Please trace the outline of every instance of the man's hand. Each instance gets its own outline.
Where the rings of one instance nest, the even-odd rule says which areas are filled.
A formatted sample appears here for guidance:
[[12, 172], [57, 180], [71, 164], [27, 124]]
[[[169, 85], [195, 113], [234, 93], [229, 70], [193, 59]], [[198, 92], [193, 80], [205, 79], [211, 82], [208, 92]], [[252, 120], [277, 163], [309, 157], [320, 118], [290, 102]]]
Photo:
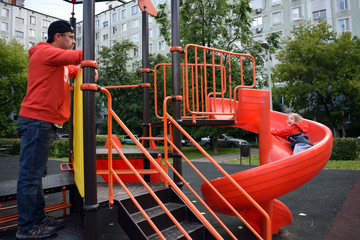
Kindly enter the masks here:
[[96, 68], [95, 70], [95, 83], [97, 81], [98, 77], [98, 72]]

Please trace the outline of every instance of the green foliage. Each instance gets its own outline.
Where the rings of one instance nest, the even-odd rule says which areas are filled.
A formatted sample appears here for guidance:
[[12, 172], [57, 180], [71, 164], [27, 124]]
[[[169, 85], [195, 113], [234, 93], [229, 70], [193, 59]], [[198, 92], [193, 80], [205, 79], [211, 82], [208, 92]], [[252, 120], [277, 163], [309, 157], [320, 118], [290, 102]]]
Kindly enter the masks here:
[[13, 139], [5, 138], [0, 138], [0, 146], [7, 145], [9, 145], [13, 146], [8, 148], [10, 149], [6, 152], [9, 154], [14, 155], [19, 155], [20, 151], [20, 144], [21, 142], [19, 138], [11, 138]]
[[339, 125], [342, 132], [341, 136], [346, 137], [345, 123], [349, 115], [352, 117], [351, 122], [360, 122], [359, 114], [352, 114], [358, 112], [360, 103], [359, 99], [360, 87], [359, 83], [360, 79], [360, 39], [356, 36], [352, 36], [349, 31], [338, 36], [325, 21], [320, 21], [316, 26], [310, 22], [306, 22], [298, 26], [292, 30], [293, 38], [287, 38], [284, 42], [284, 47], [277, 56], [280, 63], [274, 68], [273, 75], [273, 82], [284, 83], [284, 87], [278, 89], [274, 89], [274, 94], [278, 96], [283, 96], [287, 105], [291, 107], [293, 111], [297, 112], [301, 110], [306, 110], [305, 114], [307, 118], [315, 118], [337, 130]]
[[[110, 86], [133, 85], [141, 83], [141, 78], [139, 78], [134, 71], [129, 71], [127, 65], [131, 60], [128, 53], [132, 50], [138, 48], [131, 42], [127, 40], [121, 42], [115, 42], [111, 48], [105, 47], [103, 46], [101, 51], [98, 52], [100, 57], [99, 77], [97, 83], [103, 86]], [[129, 128], [138, 132], [141, 126], [142, 110], [141, 100], [142, 98], [142, 88], [127, 88], [125, 89], [109, 89], [112, 97], [112, 107], [115, 112]], [[98, 110], [107, 105], [106, 95], [102, 93], [98, 95]], [[118, 124], [113, 124], [113, 133], [120, 133], [121, 130]], [[106, 134], [106, 127], [102, 126], [103, 134]], [[105, 120], [104, 124], [106, 124]]]
[[15, 40], [11, 40], [10, 42], [6, 42], [4, 39], [0, 39], [0, 80], [1, 84], [0, 93], [0, 137], [13, 137], [17, 135], [16, 130], [16, 122], [9, 118], [12, 113], [19, 111], [21, 103], [26, 91], [26, 85], [28, 61], [27, 54], [23, 46]]
[[354, 160], [358, 159], [359, 153], [359, 149], [360, 151], [358, 144], [357, 139], [353, 138], [334, 138], [333, 142], [333, 146], [332, 153], [330, 160]]
[[65, 158], [69, 156], [69, 151], [68, 140], [55, 140], [57, 141], [53, 141], [51, 148], [50, 147], [49, 157], [58, 158]]

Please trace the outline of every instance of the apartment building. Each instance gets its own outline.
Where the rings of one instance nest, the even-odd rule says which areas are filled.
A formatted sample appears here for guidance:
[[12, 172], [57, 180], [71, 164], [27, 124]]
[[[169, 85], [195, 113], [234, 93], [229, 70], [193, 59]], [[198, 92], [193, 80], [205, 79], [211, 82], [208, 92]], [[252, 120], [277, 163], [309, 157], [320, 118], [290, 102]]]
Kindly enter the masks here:
[[0, 20], [0, 37], [8, 41], [14, 38], [19, 42], [24, 45], [25, 49], [29, 49], [41, 41], [45, 41], [47, 37], [47, 30], [50, 23], [59, 19], [54, 17], [22, 7], [24, 6], [24, 0], [2, 0], [0, 3], [0, 13], [1, 11]]
[[[98, 57], [97, 53], [101, 48], [102, 46], [111, 47], [115, 41], [120, 42], [126, 39], [134, 43], [138, 47], [130, 50], [130, 56], [135, 61], [141, 60], [142, 29], [142, 16], [140, 8], [138, 6], [138, 1], [130, 1], [125, 4], [115, 1], [107, 3], [109, 9], [99, 14], [95, 15], [95, 44], [96, 60]], [[170, 47], [165, 43], [164, 38], [160, 36], [160, 27], [152, 16], [149, 15], [149, 52], [154, 53], [165, 54], [169, 53]], [[77, 48], [82, 48], [83, 41], [82, 34], [83, 22], [79, 22], [77, 25]], [[167, 2], [170, 7], [170, 0], [153, 0], [152, 2], [156, 8], [157, 5]]]
[[[253, 23], [252, 27], [254, 40], [263, 41], [267, 35], [273, 32], [278, 32], [282, 38], [290, 36], [292, 27], [298, 25], [304, 20], [310, 20], [316, 23], [320, 18], [324, 18], [339, 34], [345, 31], [350, 31], [354, 34], [360, 36], [360, 0], [251, 0], [252, 13]], [[112, 1], [107, 3], [109, 9], [95, 15], [95, 52], [99, 51], [102, 46], [111, 47], [114, 41], [121, 41], [127, 39], [133, 42], [139, 48], [131, 50], [130, 56], [136, 61], [141, 59], [142, 30], [141, 25], [141, 19], [142, 15], [136, 0], [128, 1]], [[26, 49], [30, 48], [40, 41], [46, 40], [48, 27], [51, 22], [57, 20], [57, 18], [22, 7], [24, 6], [24, 0], [0, 0], [1, 15], [0, 20], [1, 27], [0, 32], [0, 37], [9, 40], [14, 38], [24, 45]], [[165, 54], [169, 53], [169, 47], [160, 35], [160, 27], [152, 16], [149, 16], [149, 49], [150, 53], [156, 53]], [[77, 48], [82, 48], [83, 41], [82, 36], [83, 22], [77, 23]], [[151, 0], [155, 7], [159, 4], [166, 2], [170, 7], [172, 0]]]
[[279, 33], [282, 38], [292, 35], [290, 32], [293, 27], [300, 24], [304, 20], [309, 20], [315, 23], [320, 19], [326, 19], [333, 29], [340, 34], [346, 31], [350, 31], [355, 35], [360, 36], [360, 13], [359, 0], [251, 0], [251, 6], [254, 11], [252, 15], [253, 21], [252, 29], [254, 34], [253, 38], [256, 40], [263, 41], [268, 34], [275, 32]]

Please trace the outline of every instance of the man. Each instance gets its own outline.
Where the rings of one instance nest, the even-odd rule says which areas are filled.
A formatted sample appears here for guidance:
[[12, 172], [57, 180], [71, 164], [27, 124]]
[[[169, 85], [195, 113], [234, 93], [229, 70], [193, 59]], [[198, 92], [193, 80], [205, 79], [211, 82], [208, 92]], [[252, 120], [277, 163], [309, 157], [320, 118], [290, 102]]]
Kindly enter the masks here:
[[26, 95], [21, 105], [19, 121], [17, 129], [21, 140], [19, 171], [17, 186], [17, 201], [19, 217], [16, 235], [16, 239], [23, 239], [46, 238], [56, 233], [57, 228], [63, 226], [63, 221], [55, 219], [45, 214], [44, 210], [45, 206], [45, 202], [42, 185], [42, 179], [46, 174], [46, 169], [49, 151], [52, 141], [55, 139], [57, 127], [61, 127], [63, 123], [67, 121], [70, 115], [70, 94], [69, 77], [75, 77], [79, 69], [76, 65], [80, 64], [83, 54], [82, 50], [72, 50], [75, 44], [74, 31], [70, 24], [62, 20], [51, 23], [48, 29], [48, 37], [47, 42], [41, 42], [29, 50], [29, 62], [27, 88]]

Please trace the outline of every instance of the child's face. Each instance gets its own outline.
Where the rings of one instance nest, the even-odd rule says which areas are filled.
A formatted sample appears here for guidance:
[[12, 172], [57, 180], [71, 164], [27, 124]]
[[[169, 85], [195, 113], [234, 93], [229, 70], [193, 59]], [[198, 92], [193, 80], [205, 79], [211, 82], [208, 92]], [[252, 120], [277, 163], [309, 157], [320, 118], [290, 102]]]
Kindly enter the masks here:
[[289, 126], [294, 123], [294, 116], [290, 114], [290, 116], [289, 114], [287, 120], [288, 126]]

